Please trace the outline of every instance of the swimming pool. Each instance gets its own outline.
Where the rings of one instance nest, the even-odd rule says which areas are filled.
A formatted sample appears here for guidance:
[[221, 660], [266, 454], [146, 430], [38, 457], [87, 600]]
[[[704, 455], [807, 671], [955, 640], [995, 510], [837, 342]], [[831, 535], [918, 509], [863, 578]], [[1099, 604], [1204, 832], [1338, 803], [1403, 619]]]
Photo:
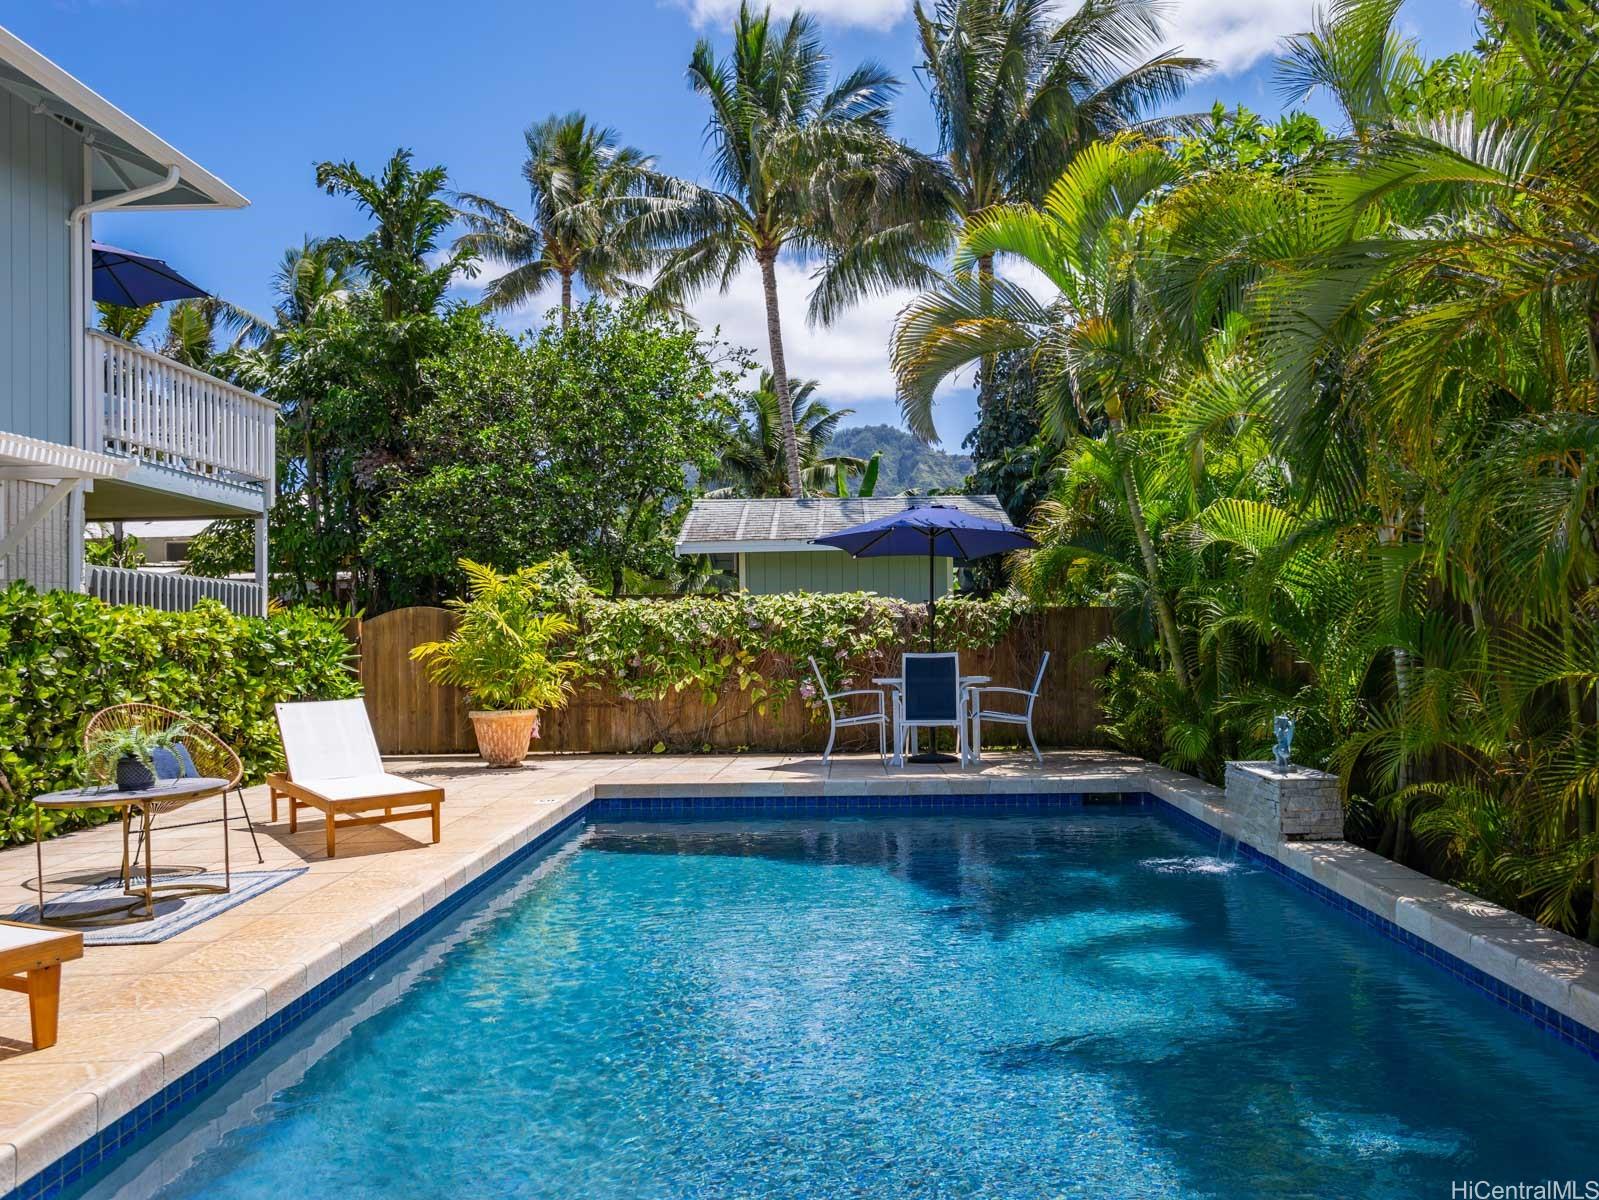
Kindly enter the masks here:
[[597, 823], [484, 896], [272, 1049], [162, 1136], [82, 1194], [99, 1197], [618, 1197], [1448, 1196], [1451, 1181], [1588, 1178], [1593, 1153], [1563, 1138], [1562, 1113], [1599, 1086], [1599, 1067], [1419, 960], [1149, 806], [1092, 806], [998, 816], [908, 815]]

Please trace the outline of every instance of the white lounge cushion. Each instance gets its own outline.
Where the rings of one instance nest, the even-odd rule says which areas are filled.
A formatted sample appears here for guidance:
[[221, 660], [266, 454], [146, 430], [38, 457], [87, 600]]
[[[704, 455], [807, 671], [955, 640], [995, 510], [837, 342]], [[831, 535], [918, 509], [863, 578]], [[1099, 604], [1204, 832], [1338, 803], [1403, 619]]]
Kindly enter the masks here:
[[403, 803], [406, 796], [418, 793], [436, 791], [434, 787], [380, 771], [374, 773], [336, 778], [295, 778], [294, 782], [301, 787], [333, 802], [361, 799], [372, 799], [380, 801], [393, 796]]
[[43, 928], [0, 923], [0, 952], [17, 950], [61, 941], [70, 936], [70, 932], [57, 929]]
[[362, 699], [284, 703], [276, 704], [276, 711], [290, 779], [309, 786], [312, 780], [330, 780], [384, 775], [382, 758]]

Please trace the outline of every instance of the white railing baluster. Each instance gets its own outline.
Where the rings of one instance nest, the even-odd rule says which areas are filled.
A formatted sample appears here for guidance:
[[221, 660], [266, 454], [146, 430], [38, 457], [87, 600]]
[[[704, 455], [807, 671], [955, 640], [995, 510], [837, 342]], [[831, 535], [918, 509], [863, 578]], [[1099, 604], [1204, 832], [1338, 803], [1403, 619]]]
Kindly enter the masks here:
[[85, 333], [101, 361], [99, 411], [103, 425], [101, 439], [108, 450], [223, 483], [263, 490], [272, 486], [275, 469], [275, 404], [238, 387], [143, 348], [94, 330]]

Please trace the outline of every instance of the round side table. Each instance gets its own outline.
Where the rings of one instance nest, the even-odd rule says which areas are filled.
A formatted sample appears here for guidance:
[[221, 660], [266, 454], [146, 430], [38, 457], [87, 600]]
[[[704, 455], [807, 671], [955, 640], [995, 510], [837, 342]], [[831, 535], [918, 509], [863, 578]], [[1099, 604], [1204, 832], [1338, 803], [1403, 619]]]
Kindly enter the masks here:
[[[75, 927], [92, 927], [153, 920], [157, 894], [223, 893], [231, 890], [231, 867], [226, 818], [228, 780], [212, 777], [182, 777], [160, 781], [146, 789], [127, 790], [108, 785], [66, 789], [41, 795], [34, 799], [39, 923]], [[51, 918], [46, 912], [41, 813], [48, 810], [59, 811], [87, 808], [117, 808], [122, 823], [123, 855], [120, 871], [123, 897], [93, 912]], [[155, 817], [160, 813], [214, 796], [223, 796], [224, 884], [160, 883], [154, 883], [152, 838]], [[128, 846], [131, 818], [136, 813], [140, 815], [144, 862], [142, 887], [134, 888]]]

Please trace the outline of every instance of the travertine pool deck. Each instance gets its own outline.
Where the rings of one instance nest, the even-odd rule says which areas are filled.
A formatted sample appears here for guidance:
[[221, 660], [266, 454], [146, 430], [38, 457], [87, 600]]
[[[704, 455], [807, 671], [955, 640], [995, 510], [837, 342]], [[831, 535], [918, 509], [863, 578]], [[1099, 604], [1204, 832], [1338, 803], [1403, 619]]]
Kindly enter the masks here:
[[[246, 793], [266, 862], [261, 868], [240, 822], [232, 838], [234, 870], [306, 868], [305, 873], [161, 944], [93, 947], [64, 969], [59, 1042], [45, 1051], [30, 1048], [25, 998], [0, 999], [0, 1196], [30, 1179], [485, 872], [596, 797], [653, 797], [1148, 792], [1227, 835], [1239, 836], [1246, 826], [1219, 789], [1139, 760], [1099, 750], [1051, 752], [1041, 768], [1019, 754], [988, 754], [980, 771], [924, 764], [886, 772], [875, 756], [837, 757], [829, 768], [813, 756], [638, 757], [534, 756], [522, 770], [491, 771], [472, 759], [396, 759], [391, 770], [446, 787], [442, 841], [429, 845], [426, 821], [357, 830], [339, 839], [339, 858], [327, 860], [320, 816], [303, 813], [298, 834], [288, 835], [286, 813], [272, 824], [264, 787]], [[1592, 1049], [1588, 1031], [1599, 1027], [1599, 956], [1592, 948], [1343, 842], [1290, 842], [1254, 847], [1263, 856], [1517, 991], [1572, 1027], [1572, 1039]], [[56, 839], [45, 846], [46, 878], [111, 870], [120, 860], [120, 832], [114, 824]], [[221, 869], [220, 828], [213, 825], [164, 832], [158, 826], [157, 863]], [[32, 900], [33, 847], [0, 851], [0, 904], [5, 914]], [[212, 800], [169, 818], [176, 823], [220, 815]]]

